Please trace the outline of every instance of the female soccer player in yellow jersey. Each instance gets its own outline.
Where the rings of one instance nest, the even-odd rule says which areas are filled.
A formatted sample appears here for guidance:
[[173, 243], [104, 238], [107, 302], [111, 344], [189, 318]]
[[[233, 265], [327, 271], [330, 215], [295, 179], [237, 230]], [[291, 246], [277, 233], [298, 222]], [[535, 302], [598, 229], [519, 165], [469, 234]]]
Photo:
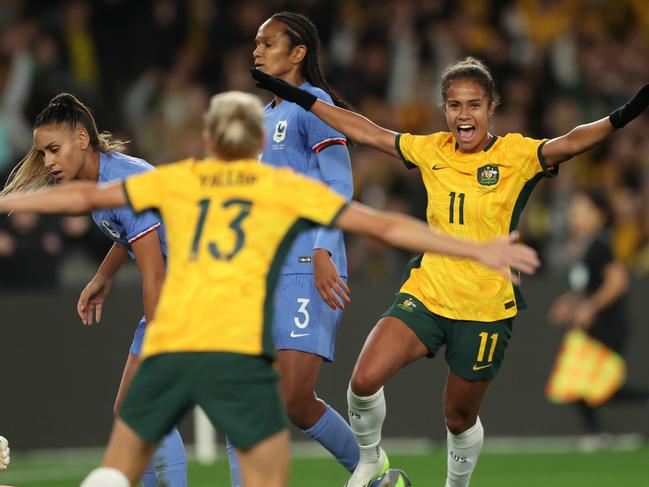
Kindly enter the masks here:
[[[404, 275], [405, 279], [392, 305], [371, 332], [356, 363], [348, 391], [349, 419], [360, 448], [360, 463], [347, 483], [347, 487], [366, 487], [384, 467], [388, 460], [380, 445], [381, 431], [386, 409], [382, 388], [388, 379], [408, 364], [424, 356], [433, 357], [443, 344], [449, 369], [444, 396], [444, 410], [447, 428], [448, 456], [447, 487], [467, 487], [483, 442], [483, 430], [478, 414], [489, 385], [500, 367], [511, 332], [513, 318], [525, 304], [518, 290], [496, 273], [465, 259], [427, 253], [411, 261]], [[489, 121], [496, 107], [496, 92], [491, 74], [482, 62], [469, 57], [448, 67], [442, 75], [441, 86], [444, 113], [450, 131], [420, 136], [400, 134], [377, 125], [361, 115], [324, 103], [305, 91], [255, 69], [251, 72], [259, 87], [269, 90], [282, 99], [295, 102], [350, 138], [401, 159], [408, 168], [419, 167], [428, 195], [427, 218], [430, 226], [449, 234], [481, 241], [508, 234], [517, 227], [519, 216], [534, 187], [542, 177], [556, 174], [558, 164], [590, 148], [643, 112], [649, 105], [649, 85], [645, 85], [631, 101], [600, 120], [576, 127], [565, 135], [549, 140], [534, 140], [515, 133], [499, 137], [488, 131]]]
[[154, 318], [147, 329], [142, 352], [142, 362], [130, 386], [114, 427], [102, 467], [90, 473], [82, 487], [120, 487], [135, 484], [160, 439], [195, 403], [201, 406], [218, 429], [226, 434], [237, 449], [245, 487], [285, 487], [288, 474], [288, 435], [284, 411], [272, 362], [275, 355], [271, 335], [273, 295], [282, 261], [295, 234], [306, 226], [327, 225], [367, 235], [413, 251], [440, 252], [459, 258], [473, 259], [509, 277], [509, 266], [532, 273], [539, 264], [535, 251], [504, 237], [480, 243], [431, 231], [423, 223], [406, 216], [375, 211], [347, 200], [324, 185], [286, 168], [281, 169], [259, 164], [256, 158], [264, 139], [262, 106], [258, 98], [238, 91], [214, 96], [205, 117], [204, 139], [210, 157], [202, 161], [186, 160], [131, 177], [122, 182], [104, 184], [72, 183], [49, 190], [0, 198], [0, 211], [30, 211], [54, 213], [77, 213], [99, 208], [129, 206], [136, 212], [157, 208], [165, 223], [169, 243], [168, 270]]

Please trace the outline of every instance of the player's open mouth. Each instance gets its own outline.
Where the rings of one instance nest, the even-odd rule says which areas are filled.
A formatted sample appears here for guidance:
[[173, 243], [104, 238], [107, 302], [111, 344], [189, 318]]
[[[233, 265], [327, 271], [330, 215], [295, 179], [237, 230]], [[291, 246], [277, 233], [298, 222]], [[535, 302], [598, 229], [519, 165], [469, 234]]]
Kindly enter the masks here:
[[467, 124], [462, 124], [457, 127], [458, 135], [459, 140], [463, 142], [467, 142], [471, 140], [475, 132], [475, 127], [471, 125]]
[[57, 182], [61, 180], [63, 177], [63, 172], [61, 171], [56, 171], [51, 173], [54, 178]]

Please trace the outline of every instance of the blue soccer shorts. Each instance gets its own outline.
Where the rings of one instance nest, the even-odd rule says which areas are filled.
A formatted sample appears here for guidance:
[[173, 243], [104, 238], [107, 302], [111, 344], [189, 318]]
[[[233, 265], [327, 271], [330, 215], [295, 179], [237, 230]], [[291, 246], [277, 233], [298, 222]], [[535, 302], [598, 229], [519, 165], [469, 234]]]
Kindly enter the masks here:
[[[273, 326], [274, 342], [277, 350], [296, 350], [318, 355], [330, 363], [334, 358], [335, 340], [336, 332], [343, 314], [340, 309], [332, 310], [324, 301], [315, 287], [312, 274], [292, 274], [279, 276], [275, 296]], [[347, 284], [347, 278], [343, 277], [343, 281]]]

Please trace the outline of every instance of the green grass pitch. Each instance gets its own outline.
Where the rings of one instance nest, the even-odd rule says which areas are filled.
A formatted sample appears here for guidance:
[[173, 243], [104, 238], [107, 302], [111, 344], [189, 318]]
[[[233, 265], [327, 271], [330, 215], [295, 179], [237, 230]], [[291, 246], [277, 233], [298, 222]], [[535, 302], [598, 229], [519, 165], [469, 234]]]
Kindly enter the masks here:
[[[636, 451], [602, 451], [594, 453], [542, 453], [500, 454], [484, 453], [480, 459], [471, 483], [471, 487], [505, 487], [514, 486], [537, 487], [601, 487], [622, 486], [649, 487], [649, 446]], [[49, 459], [45, 457], [21, 459], [20, 452], [16, 452], [9, 470], [0, 473], [0, 484], [18, 487], [64, 487], [77, 486], [83, 477], [96, 463], [96, 458], [83, 458]], [[347, 477], [347, 473], [330, 458], [298, 458], [293, 460], [290, 487], [342, 487]], [[391, 455], [391, 462], [393, 466], [405, 469], [409, 474], [414, 487], [442, 486], [445, 478], [445, 451], [437, 450], [429, 454], [413, 455]], [[205, 466], [194, 463], [189, 464], [189, 487], [228, 487], [228, 467], [225, 460], [219, 460], [215, 465]]]

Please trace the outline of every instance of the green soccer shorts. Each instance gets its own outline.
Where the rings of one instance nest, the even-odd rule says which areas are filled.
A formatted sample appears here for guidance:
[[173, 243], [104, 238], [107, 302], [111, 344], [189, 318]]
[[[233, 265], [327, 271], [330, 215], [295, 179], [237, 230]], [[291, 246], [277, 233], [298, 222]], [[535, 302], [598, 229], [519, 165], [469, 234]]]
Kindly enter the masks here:
[[181, 418], [196, 404], [202, 408], [218, 431], [227, 435], [234, 446], [239, 449], [246, 449], [283, 430], [288, 424], [278, 386], [278, 376], [267, 357], [221, 352], [181, 352], [156, 355], [146, 359], [142, 362], [130, 385], [120, 413], [121, 418], [148, 443], [158, 443]]
[[459, 376], [468, 381], [491, 380], [496, 376], [504, 358], [505, 350], [511, 337], [513, 317], [493, 322], [470, 321], [450, 319], [430, 312], [421, 301], [408, 293], [397, 293], [395, 300], [390, 308], [382, 316], [392, 316], [402, 321], [411, 328], [428, 350], [428, 357], [433, 358], [441, 346], [445, 344], [445, 359], [451, 370]]

